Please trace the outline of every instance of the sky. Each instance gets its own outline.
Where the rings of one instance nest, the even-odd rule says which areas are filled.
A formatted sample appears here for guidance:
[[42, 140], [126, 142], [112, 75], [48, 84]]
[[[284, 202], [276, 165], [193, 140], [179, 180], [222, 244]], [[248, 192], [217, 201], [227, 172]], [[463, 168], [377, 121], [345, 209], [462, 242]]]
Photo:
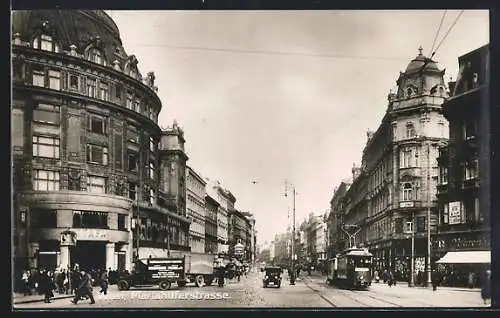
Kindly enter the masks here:
[[463, 12], [452, 10], [429, 11], [107, 11], [119, 28], [124, 48], [129, 55], [134, 54], [139, 61], [138, 67], [142, 75], [154, 70], [163, 107], [159, 117], [160, 126], [166, 127], [176, 120], [185, 132], [188, 165], [204, 177], [221, 182], [237, 199], [236, 208], [255, 213], [258, 245], [271, 240], [276, 233], [283, 232], [291, 222], [292, 195], [285, 196], [285, 178], [296, 187], [296, 223], [301, 222], [309, 213], [322, 214], [327, 210], [335, 188], [342, 180], [350, 176], [353, 164], [359, 165], [368, 129], [376, 130], [386, 110], [388, 92], [395, 89], [398, 75], [418, 53], [418, 48], [422, 45], [424, 55], [429, 56], [434, 42], [435, 59], [446, 70], [445, 81], [456, 78], [458, 70], [458, 57], [489, 42], [489, 13], [485, 10], [467, 10]]

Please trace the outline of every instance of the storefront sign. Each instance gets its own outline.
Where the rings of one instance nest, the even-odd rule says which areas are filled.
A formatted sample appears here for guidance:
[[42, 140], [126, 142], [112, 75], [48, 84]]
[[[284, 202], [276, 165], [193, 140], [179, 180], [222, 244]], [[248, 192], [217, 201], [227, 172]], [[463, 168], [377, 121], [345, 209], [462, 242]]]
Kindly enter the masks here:
[[455, 201], [457, 202], [450, 202], [449, 205], [449, 224], [451, 225], [456, 224], [460, 224], [461, 222], [461, 202], [459, 201]]
[[87, 230], [83, 230], [78, 236], [79, 240], [105, 240], [107, 239], [107, 235], [105, 231], [99, 230], [89, 229], [85, 229]]
[[414, 207], [414, 202], [412, 201], [408, 201], [404, 202], [400, 202], [400, 206], [401, 208], [405, 208]]

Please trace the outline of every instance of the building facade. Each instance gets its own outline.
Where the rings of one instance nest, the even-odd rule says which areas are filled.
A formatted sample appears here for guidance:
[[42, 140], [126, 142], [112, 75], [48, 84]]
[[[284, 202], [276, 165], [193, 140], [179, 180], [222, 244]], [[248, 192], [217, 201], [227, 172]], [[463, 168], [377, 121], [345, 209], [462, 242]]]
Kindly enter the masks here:
[[205, 198], [205, 208], [206, 212], [205, 225], [205, 253], [212, 254], [217, 254], [218, 250], [217, 224], [217, 217], [219, 206], [219, 202], [211, 196], [207, 194]]
[[[438, 231], [433, 238], [433, 249], [436, 259], [443, 257], [448, 253], [453, 254], [458, 251], [491, 251], [489, 191], [490, 177], [489, 120], [488, 116], [489, 102], [489, 46], [487, 45], [462, 56], [458, 59], [459, 65], [459, 72], [456, 82], [450, 82], [451, 97], [443, 104], [444, 115], [449, 122], [449, 144], [440, 148], [439, 165], [439, 177], [438, 194], [439, 206]], [[475, 260], [478, 264], [464, 265], [455, 268], [448, 266], [447, 270], [467, 276], [469, 272], [477, 273], [478, 278], [488, 264], [478, 256]], [[456, 284], [462, 284], [466, 283], [457, 278]]]
[[235, 245], [239, 243], [245, 245], [245, 249], [247, 246], [247, 229], [246, 231], [247, 225], [247, 221], [245, 216], [241, 212], [236, 209], [228, 211], [228, 217], [229, 221], [228, 226], [228, 236], [229, 254], [234, 256], [235, 249]]
[[187, 214], [191, 221], [191, 224], [189, 234], [189, 239], [191, 250], [191, 252], [201, 253], [205, 253], [205, 245], [206, 211], [205, 205], [206, 189], [205, 191], [206, 181], [195, 172], [192, 168], [188, 166], [186, 172], [187, 189], [186, 202]]
[[342, 226], [343, 226], [343, 210], [344, 212], [343, 201], [344, 197], [350, 185], [350, 181], [342, 181], [339, 186], [335, 190], [332, 199], [330, 202], [330, 211], [328, 215], [327, 222], [327, 239], [328, 243], [327, 250], [327, 257], [332, 258], [336, 256], [336, 254], [344, 250], [347, 247], [339, 244], [342, 242], [345, 242], [344, 234]]
[[[436, 62], [424, 56], [420, 47], [419, 53], [409, 64], [404, 72], [400, 72], [397, 82], [398, 88], [396, 93], [390, 93], [388, 97], [388, 107], [381, 124], [376, 131], [367, 133], [367, 143], [363, 151], [361, 168], [353, 168], [353, 182], [345, 196], [343, 222], [352, 226], [355, 244], [368, 247], [374, 255], [376, 269], [393, 269], [398, 279], [409, 279], [412, 254], [415, 258], [415, 271], [425, 271], [427, 262], [428, 230], [435, 231], [437, 221], [436, 198], [438, 148], [448, 140], [448, 124], [442, 113], [441, 106], [448, 94], [443, 81], [444, 71], [439, 69]], [[415, 252], [411, 248], [411, 230], [415, 231]]]
[[[131, 232], [139, 223], [141, 228], [141, 243], [162, 246], [169, 231], [178, 234], [171, 237], [171, 247], [181, 250], [189, 249], [187, 240], [182, 240], [179, 233], [187, 234], [189, 223], [177, 207], [160, 206], [157, 201], [161, 179], [159, 168], [161, 155], [157, 146], [163, 134], [157, 122], [161, 106], [152, 72], [143, 78], [137, 67], [138, 60], [124, 51], [118, 30], [112, 19], [101, 10], [75, 11], [44, 10], [14, 12], [12, 18], [12, 64], [13, 68], [12, 135], [13, 171], [14, 255], [16, 269], [29, 267], [66, 268], [77, 262], [85, 269], [101, 268], [130, 269], [134, 253], [134, 237]], [[70, 233], [76, 244], [67, 244], [64, 233]], [[134, 221], [137, 214], [141, 216], [139, 222]]]

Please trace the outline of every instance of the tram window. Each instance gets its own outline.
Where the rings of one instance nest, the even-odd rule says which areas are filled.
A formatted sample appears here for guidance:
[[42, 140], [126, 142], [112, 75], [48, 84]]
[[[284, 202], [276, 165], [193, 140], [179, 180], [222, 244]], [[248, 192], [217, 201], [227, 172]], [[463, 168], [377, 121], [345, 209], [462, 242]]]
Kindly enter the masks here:
[[356, 261], [356, 266], [359, 267], [366, 267], [370, 266], [371, 262], [371, 259], [369, 258], [357, 258]]

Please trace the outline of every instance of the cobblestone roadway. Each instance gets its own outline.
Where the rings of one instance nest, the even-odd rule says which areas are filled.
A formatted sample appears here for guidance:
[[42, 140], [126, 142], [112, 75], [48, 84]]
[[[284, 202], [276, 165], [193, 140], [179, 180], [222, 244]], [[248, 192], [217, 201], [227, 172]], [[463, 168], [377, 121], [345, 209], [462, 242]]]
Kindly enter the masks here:
[[[14, 305], [18, 309], [93, 308], [169, 308], [226, 307], [230, 308], [269, 307], [307, 307], [311, 308], [326, 307], [485, 307], [478, 292], [438, 289], [435, 293], [431, 290], [404, 286], [389, 287], [382, 284], [374, 284], [368, 291], [358, 291], [342, 290], [326, 285], [323, 278], [304, 278], [294, 286], [290, 286], [285, 275], [281, 288], [262, 288], [261, 273], [251, 273], [247, 278], [243, 277], [240, 283], [230, 282], [222, 288], [215, 286], [206, 286], [200, 289], [193, 286], [171, 291], [160, 291], [155, 288], [148, 288], [140, 290], [118, 291], [116, 286], [112, 286], [107, 296], [95, 295], [96, 304], [90, 305], [87, 300], [76, 305], [71, 304], [69, 299], [54, 300], [50, 305], [42, 302]], [[220, 293], [227, 293], [228, 299], [191, 299], [200, 297], [200, 292]], [[171, 299], [175, 295], [184, 299]]]

